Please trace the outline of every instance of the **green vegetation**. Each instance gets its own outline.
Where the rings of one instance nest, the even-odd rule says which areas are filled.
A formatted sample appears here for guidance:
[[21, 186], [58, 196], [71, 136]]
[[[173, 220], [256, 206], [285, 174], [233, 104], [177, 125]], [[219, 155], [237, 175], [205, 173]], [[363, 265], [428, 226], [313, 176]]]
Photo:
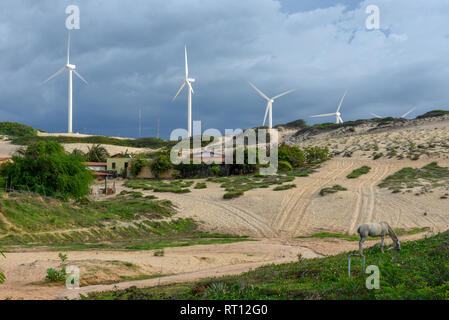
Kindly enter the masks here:
[[119, 290], [96, 293], [91, 293], [84, 299], [118, 299], [122, 300], [147, 299], [227, 300], [292, 299], [306, 300], [311, 299], [320, 300], [324, 299], [377, 300], [387, 299], [391, 300], [438, 299], [447, 300], [449, 289], [449, 248], [447, 244], [449, 240], [449, 233], [446, 232], [431, 238], [401, 243], [402, 251], [386, 250], [383, 255], [378, 247], [365, 250], [366, 264], [378, 266], [381, 273], [380, 282], [380, 289], [374, 290], [367, 289], [365, 284], [367, 276], [361, 269], [361, 263], [358, 259], [353, 262], [351, 277], [347, 276], [347, 266], [348, 252], [323, 258], [305, 259], [298, 255], [298, 262], [276, 265], [264, 266], [244, 274], [203, 280], [192, 283], [191, 282], [139, 289], [134, 287], [123, 290]]
[[322, 189], [319, 194], [322, 196], [325, 196], [326, 194], [335, 193], [339, 191], [345, 191], [348, 189], [339, 185], [335, 185], [332, 187], [327, 187]]
[[313, 234], [309, 236], [299, 236], [296, 238], [336, 238], [348, 241], [359, 241], [359, 237], [355, 235], [332, 233], [322, 232], [320, 233]]
[[155, 192], [161, 192], [182, 193], [186, 193], [190, 192], [190, 188], [194, 183], [194, 181], [172, 180], [147, 179], [146, 179], [132, 179], [125, 182], [124, 186], [134, 189], [152, 190]]
[[275, 187], [273, 190], [275, 191], [279, 191], [288, 190], [294, 188], [296, 188], [296, 185], [294, 184], [286, 184], [288, 185], [283, 185]]
[[102, 136], [77, 137], [71, 136], [48, 136], [26, 135], [19, 136], [17, 135], [10, 135], [12, 143], [20, 145], [27, 145], [39, 142], [69, 143], [104, 144], [119, 146], [139, 148], [152, 148], [154, 149], [166, 147], [171, 147], [177, 143], [174, 141], [167, 141], [160, 139], [154, 138], [124, 139], [119, 139], [110, 137]]
[[83, 159], [77, 156], [66, 154], [63, 147], [59, 143], [45, 142], [40, 142], [28, 146], [26, 150], [22, 150], [20, 155], [13, 157], [12, 161], [2, 165], [0, 171], [0, 175], [6, 178], [8, 188], [11, 189], [35, 192], [40, 194], [60, 197], [65, 199], [70, 198], [80, 198], [87, 195], [90, 191], [89, 184], [93, 180], [93, 176], [87, 169], [83, 163]]
[[281, 185], [286, 182], [290, 182], [294, 180], [294, 176], [289, 176], [277, 175], [271, 176], [255, 175], [251, 176], [247, 175], [248, 176], [237, 176], [229, 177], [213, 178], [209, 178], [208, 181], [217, 183], [221, 183], [221, 187], [227, 191], [223, 197], [225, 199], [230, 199], [238, 197], [243, 195], [247, 191], [254, 189], [261, 188], [267, 188], [273, 185]]
[[441, 187], [445, 187], [449, 186], [449, 168], [438, 166], [437, 162], [433, 162], [423, 167], [415, 169], [408, 167], [404, 168], [383, 180], [379, 185], [380, 188], [386, 188], [398, 192], [403, 189], [412, 189], [418, 187], [423, 187], [423, 191], [428, 191], [434, 188]]
[[354, 170], [348, 175], [347, 176], [348, 179], [352, 179], [357, 178], [362, 175], [365, 174], [366, 174], [370, 171], [371, 167], [367, 166], [361, 166], [363, 167]]
[[0, 245], [9, 246], [47, 246], [69, 250], [93, 248], [103, 248], [139, 250], [151, 250], [165, 247], [240, 241], [249, 240], [244, 237], [234, 237], [229, 235], [211, 234], [204, 233], [199, 231], [195, 222], [190, 219], [175, 218], [175, 211], [170, 201], [164, 200], [155, 200], [151, 197], [136, 197], [132, 194], [126, 193], [113, 198], [97, 202], [81, 201], [76, 203], [59, 200], [48, 197], [25, 195], [18, 193], [9, 193], [7, 198], [0, 198], [0, 210], [9, 223], [0, 225]]
[[106, 162], [107, 160], [110, 156], [106, 149], [102, 146], [98, 144], [95, 144], [91, 146], [93, 147], [89, 147], [87, 152], [85, 156], [86, 161], [93, 162]]
[[207, 184], [204, 182], [199, 182], [195, 185], [194, 189], [205, 189], [207, 188]]
[[58, 256], [60, 258], [61, 262], [61, 268], [60, 270], [52, 268], [48, 268], [46, 271], [46, 276], [45, 280], [48, 282], [57, 283], [61, 283], [65, 282], [67, 274], [66, 271], [65, 267], [63, 267], [64, 262], [68, 259], [66, 254], [59, 253]]
[[383, 157], [383, 153], [374, 153], [373, 158], [375, 160], [379, 159], [379, 158]]
[[28, 136], [36, 136], [37, 134], [37, 130], [29, 126], [17, 123], [9, 122], [0, 122], [0, 135], [4, 135], [21, 137]]

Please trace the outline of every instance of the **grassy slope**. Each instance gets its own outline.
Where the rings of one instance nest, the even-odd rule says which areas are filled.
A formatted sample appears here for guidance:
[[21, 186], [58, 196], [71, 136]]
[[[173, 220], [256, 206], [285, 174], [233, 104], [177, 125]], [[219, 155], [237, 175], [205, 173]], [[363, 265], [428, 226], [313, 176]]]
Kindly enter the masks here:
[[401, 252], [390, 250], [383, 255], [377, 247], [365, 251], [367, 265], [378, 265], [380, 272], [380, 290], [368, 290], [365, 285], [366, 278], [370, 275], [361, 272], [361, 264], [360, 259], [355, 258], [352, 267], [352, 277], [348, 279], [347, 270], [347, 263], [348, 253], [340, 254], [335, 256], [305, 260], [299, 257], [298, 262], [279, 265], [273, 265], [265, 266], [241, 275], [202, 280], [194, 283], [186, 283], [139, 289], [135, 288], [110, 292], [96, 293], [89, 294], [88, 299], [449, 299], [449, 231], [431, 238], [403, 243]]
[[60, 201], [52, 198], [39, 196], [29, 196], [21, 194], [8, 194], [8, 197], [0, 197], [0, 245], [9, 246], [19, 245], [25, 246], [50, 245], [67, 249], [98, 248], [154, 249], [170, 246], [181, 246], [199, 244], [230, 242], [248, 240], [244, 237], [233, 237], [226, 235], [206, 234], [199, 231], [195, 222], [190, 219], [180, 219], [175, 217], [176, 212], [170, 201], [162, 200], [156, 200], [150, 197], [136, 197], [132, 195], [124, 195], [104, 201], [88, 203], [72, 203]]

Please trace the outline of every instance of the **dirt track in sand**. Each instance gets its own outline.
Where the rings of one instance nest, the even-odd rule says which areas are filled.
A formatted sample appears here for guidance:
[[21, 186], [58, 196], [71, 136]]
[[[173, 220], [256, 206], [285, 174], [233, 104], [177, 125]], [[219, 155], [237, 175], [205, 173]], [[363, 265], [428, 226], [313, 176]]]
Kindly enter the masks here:
[[[196, 190], [192, 188], [192, 192], [187, 194], [156, 193], [139, 190], [145, 194], [155, 194], [158, 198], [171, 200], [179, 209], [178, 216], [198, 220], [205, 231], [236, 234], [262, 238], [270, 238], [279, 237], [288, 238], [300, 235], [309, 235], [320, 232], [346, 233], [355, 234], [357, 227], [360, 223], [372, 221], [386, 221], [396, 228], [410, 229], [427, 227], [436, 232], [449, 229], [449, 220], [448, 201], [440, 198], [447, 191], [441, 190], [417, 196], [413, 193], [393, 194], [391, 190], [381, 189], [377, 186], [383, 179], [405, 167], [423, 167], [434, 160], [430, 159], [414, 161], [408, 160], [335, 158], [323, 164], [315, 173], [307, 177], [296, 178], [294, 182], [298, 188], [275, 192], [271, 188], [246, 191], [244, 197], [225, 201], [222, 197], [225, 192], [217, 183], [207, 182], [207, 189]], [[320, 189], [338, 184], [349, 190], [323, 196], [319, 195]], [[347, 179], [346, 176], [354, 170], [365, 165], [372, 167], [370, 172], [355, 179]], [[440, 165], [449, 166], [449, 159], [436, 159]], [[118, 184], [118, 193], [124, 188]]]
[[[296, 261], [299, 253], [306, 258], [317, 258], [357, 249], [358, 242], [333, 239], [308, 238], [304, 239], [291, 239], [273, 238], [256, 241], [226, 244], [203, 245], [178, 248], [166, 248], [164, 257], [155, 257], [152, 251], [121, 251], [97, 250], [69, 251], [67, 265], [78, 265], [82, 268], [84, 263], [95, 263], [100, 267], [113, 261], [129, 262], [143, 270], [148, 274], [168, 274], [170, 275], [144, 280], [126, 281], [115, 284], [97, 285], [89, 285], [76, 290], [69, 290], [60, 285], [52, 286], [37, 284], [42, 282], [47, 268], [58, 268], [60, 263], [56, 251], [41, 251], [33, 250], [25, 252], [7, 253], [7, 259], [1, 261], [2, 269], [6, 272], [7, 280], [0, 288], [0, 299], [10, 298], [15, 299], [48, 299], [79, 298], [79, 294], [85, 295], [90, 292], [129, 288], [130, 286], [143, 287], [154, 286], [172, 283], [195, 281], [201, 279], [242, 273], [264, 265], [286, 263]], [[416, 234], [418, 235], [400, 237], [401, 241], [418, 239], [426, 234]], [[368, 241], [365, 246], [372, 246], [379, 241]], [[387, 245], [392, 241], [386, 240]]]

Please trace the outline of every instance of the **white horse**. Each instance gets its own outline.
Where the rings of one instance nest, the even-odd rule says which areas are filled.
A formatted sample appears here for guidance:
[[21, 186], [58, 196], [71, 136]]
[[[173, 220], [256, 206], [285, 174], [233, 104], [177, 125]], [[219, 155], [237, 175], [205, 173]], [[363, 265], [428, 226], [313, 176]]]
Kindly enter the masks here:
[[391, 227], [387, 222], [381, 222], [379, 223], [373, 222], [369, 223], [360, 224], [357, 230], [360, 236], [359, 249], [359, 254], [363, 257], [363, 244], [365, 240], [368, 236], [374, 237], [381, 236], [381, 250], [384, 254], [384, 240], [386, 235], [389, 235], [393, 241], [394, 245], [394, 249], [400, 250], [400, 244], [398, 239], [394, 231]]

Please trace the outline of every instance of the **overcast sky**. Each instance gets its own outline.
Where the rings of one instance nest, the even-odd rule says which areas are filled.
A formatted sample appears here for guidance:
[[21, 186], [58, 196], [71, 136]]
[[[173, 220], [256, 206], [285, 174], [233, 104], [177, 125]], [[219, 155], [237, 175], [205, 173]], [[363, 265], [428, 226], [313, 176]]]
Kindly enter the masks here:
[[[446, 108], [449, 101], [449, 0], [410, 1], [406, 0], [190, 0], [107, 0], [73, 1], [51, 0], [1, 0], [0, 5], [0, 120], [24, 123], [46, 131], [63, 132], [67, 131], [67, 72], [41, 86], [42, 81], [64, 66], [67, 37], [65, 8], [71, 4], [79, 5], [81, 13], [81, 29], [72, 31], [71, 63], [77, 65], [77, 70], [90, 84], [86, 85], [74, 77], [73, 127], [75, 132], [138, 137], [138, 110], [142, 107], [142, 136], [156, 136], [157, 118], [161, 123], [161, 136], [167, 138], [172, 129], [187, 127], [187, 91], [171, 102], [184, 77], [184, 43], [188, 46], [190, 76], [194, 78], [193, 119], [203, 121], [203, 128], [231, 129], [254, 127], [262, 124], [266, 103], [247, 83], [251, 81], [270, 97], [294, 87], [297, 91], [276, 101], [273, 106], [273, 123], [278, 124], [302, 118], [310, 123], [332, 121], [336, 119], [310, 119], [311, 114], [335, 112], [339, 100], [345, 90], [349, 90], [341, 111], [344, 120], [369, 118], [371, 112], [387, 116], [399, 116], [414, 106], [418, 108], [412, 117], [435, 108]], [[367, 5], [377, 5], [380, 9], [380, 30], [366, 30]]]

